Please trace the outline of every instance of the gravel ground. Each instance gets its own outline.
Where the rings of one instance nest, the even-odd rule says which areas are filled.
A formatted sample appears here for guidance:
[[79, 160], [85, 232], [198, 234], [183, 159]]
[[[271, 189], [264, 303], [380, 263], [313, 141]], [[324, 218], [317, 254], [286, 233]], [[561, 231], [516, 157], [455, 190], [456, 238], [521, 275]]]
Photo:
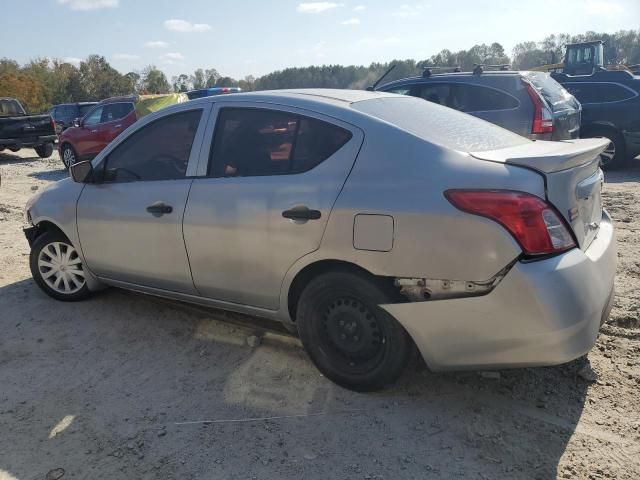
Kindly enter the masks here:
[[[618, 296], [611, 317], [589, 357], [559, 367], [488, 372], [433, 374], [416, 360], [395, 388], [376, 394], [358, 394], [336, 387], [317, 372], [295, 339], [260, 321], [111, 289], [83, 303], [67, 304], [48, 299], [32, 282], [28, 267], [28, 246], [21, 231], [23, 206], [32, 192], [66, 176], [57, 155], [44, 161], [34, 157], [32, 149], [15, 154], [0, 152], [0, 480], [95, 478], [348, 479], [461, 478], [494, 479], [605, 478], [640, 479], [640, 293], [640, 168], [608, 174], [604, 200], [616, 222], [619, 246]], [[595, 377], [589, 382], [578, 373], [588, 377], [589, 362]]]

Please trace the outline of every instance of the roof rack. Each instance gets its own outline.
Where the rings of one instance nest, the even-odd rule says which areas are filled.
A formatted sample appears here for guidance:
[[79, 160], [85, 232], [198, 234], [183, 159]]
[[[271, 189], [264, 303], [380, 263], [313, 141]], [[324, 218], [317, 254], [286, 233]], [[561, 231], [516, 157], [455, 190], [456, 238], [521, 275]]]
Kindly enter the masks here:
[[424, 68], [422, 76], [423, 78], [427, 78], [431, 76], [434, 70], [440, 71], [444, 70], [448, 70], [454, 72], [461, 72], [462, 70], [460, 66], [429, 66]]
[[496, 65], [488, 64], [474, 64], [473, 74], [479, 75], [483, 73], [485, 69], [492, 69], [500, 71], [508, 71], [510, 68], [510, 64], [494, 64]]

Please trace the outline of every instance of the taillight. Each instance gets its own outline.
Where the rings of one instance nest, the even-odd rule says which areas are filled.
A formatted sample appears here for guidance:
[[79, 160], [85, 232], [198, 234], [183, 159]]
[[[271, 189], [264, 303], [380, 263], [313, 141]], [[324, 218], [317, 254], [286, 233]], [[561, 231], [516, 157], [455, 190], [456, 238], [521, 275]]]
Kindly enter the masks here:
[[553, 117], [552, 113], [542, 99], [540, 95], [530, 82], [524, 82], [528, 94], [534, 106], [534, 114], [532, 132], [534, 134], [553, 133]]
[[56, 124], [54, 119], [50, 115], [50, 124], [55, 134], [56, 130]]
[[443, 195], [457, 208], [468, 213], [488, 218], [502, 225], [515, 239], [520, 245], [524, 253], [528, 255], [538, 255], [562, 252], [575, 247], [576, 245], [567, 225], [553, 206], [536, 196], [523, 192], [504, 190], [448, 190]]

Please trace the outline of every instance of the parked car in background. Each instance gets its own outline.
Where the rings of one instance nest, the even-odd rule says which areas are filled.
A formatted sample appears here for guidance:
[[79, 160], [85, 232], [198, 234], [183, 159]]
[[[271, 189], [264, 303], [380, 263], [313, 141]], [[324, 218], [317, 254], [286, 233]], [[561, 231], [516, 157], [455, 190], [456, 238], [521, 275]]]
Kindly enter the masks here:
[[198, 89], [185, 92], [190, 100], [211, 96], [221, 95], [233, 93], [239, 93], [243, 90], [241, 88], [231, 87], [211, 87], [213, 88]]
[[34, 148], [38, 156], [42, 158], [48, 158], [53, 152], [53, 145], [57, 137], [54, 122], [50, 115], [28, 115], [25, 109], [16, 98], [0, 98], [0, 151], [7, 149], [13, 152], [17, 152], [22, 148]]
[[84, 117], [86, 113], [94, 107], [99, 102], [78, 102], [76, 103], [71, 103], [55, 105], [49, 111], [49, 113], [56, 123], [56, 133], [60, 134], [66, 129], [72, 126], [74, 120]]
[[151, 95], [115, 97], [104, 100], [97, 104], [70, 128], [66, 130], [60, 135], [58, 147], [63, 164], [67, 167], [79, 161], [93, 158], [121, 133], [140, 118], [152, 112], [173, 104], [187, 101], [189, 99], [183, 94], [170, 94], [166, 95]]
[[414, 98], [377, 92], [320, 89], [264, 92], [205, 98], [170, 107], [143, 118], [90, 161], [71, 166], [72, 179], [60, 181], [30, 200], [26, 207], [31, 271], [36, 282], [50, 297], [68, 301], [81, 300], [103, 286], [110, 285], [279, 320], [297, 332], [318, 369], [336, 383], [357, 390], [376, 390], [397, 379], [416, 345], [432, 370], [552, 365], [578, 358], [590, 350], [612, 305], [616, 258], [612, 221], [602, 208], [599, 158], [607, 140], [534, 141], [460, 112]]
[[599, 70], [590, 75], [568, 75], [564, 73], [551, 73], [552, 77], [576, 97], [583, 106], [582, 119], [581, 137], [585, 138], [596, 137], [604, 137], [609, 139], [611, 143], [602, 156], [604, 168], [617, 168], [624, 167], [632, 159], [640, 154], [640, 77], [625, 71], [609, 71]]
[[522, 71], [484, 71], [480, 68], [473, 72], [432, 73], [428, 68], [422, 76], [398, 80], [377, 88], [376, 90], [414, 96], [476, 116], [531, 139], [558, 140], [578, 138], [581, 122], [581, 108], [579, 102], [547, 73]]

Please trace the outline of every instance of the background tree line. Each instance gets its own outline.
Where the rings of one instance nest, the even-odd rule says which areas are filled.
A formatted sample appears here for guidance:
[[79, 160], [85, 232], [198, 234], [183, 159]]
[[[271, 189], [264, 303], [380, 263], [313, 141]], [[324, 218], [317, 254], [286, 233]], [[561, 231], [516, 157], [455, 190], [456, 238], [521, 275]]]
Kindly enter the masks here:
[[168, 79], [164, 73], [152, 64], [140, 71], [122, 74], [109, 65], [104, 56], [90, 55], [77, 66], [55, 59], [37, 58], [23, 65], [6, 58], [0, 59], [0, 97], [5, 96], [19, 98], [31, 113], [45, 111], [52, 105], [65, 102], [99, 100], [113, 96], [137, 93], [165, 93], [220, 86], [239, 87], [246, 91], [271, 89], [316, 87], [323, 88], [364, 88], [372, 84], [392, 63], [397, 67], [384, 81], [388, 81], [417, 74], [425, 66], [459, 66], [464, 70], [471, 70], [474, 64], [511, 64], [514, 69], [526, 69], [552, 62], [551, 51], [559, 62], [564, 44], [599, 39], [605, 40], [605, 64], [640, 64], [640, 29], [609, 34], [590, 31], [579, 35], [558, 34], [549, 36], [540, 42], [523, 42], [516, 45], [509, 57], [500, 43], [474, 45], [471, 49], [454, 52], [446, 49], [424, 60], [396, 60], [386, 63], [373, 63], [367, 66], [326, 65], [284, 69], [257, 78], [250, 76], [240, 79], [223, 76], [215, 69], [197, 69], [191, 74], [181, 74]]

